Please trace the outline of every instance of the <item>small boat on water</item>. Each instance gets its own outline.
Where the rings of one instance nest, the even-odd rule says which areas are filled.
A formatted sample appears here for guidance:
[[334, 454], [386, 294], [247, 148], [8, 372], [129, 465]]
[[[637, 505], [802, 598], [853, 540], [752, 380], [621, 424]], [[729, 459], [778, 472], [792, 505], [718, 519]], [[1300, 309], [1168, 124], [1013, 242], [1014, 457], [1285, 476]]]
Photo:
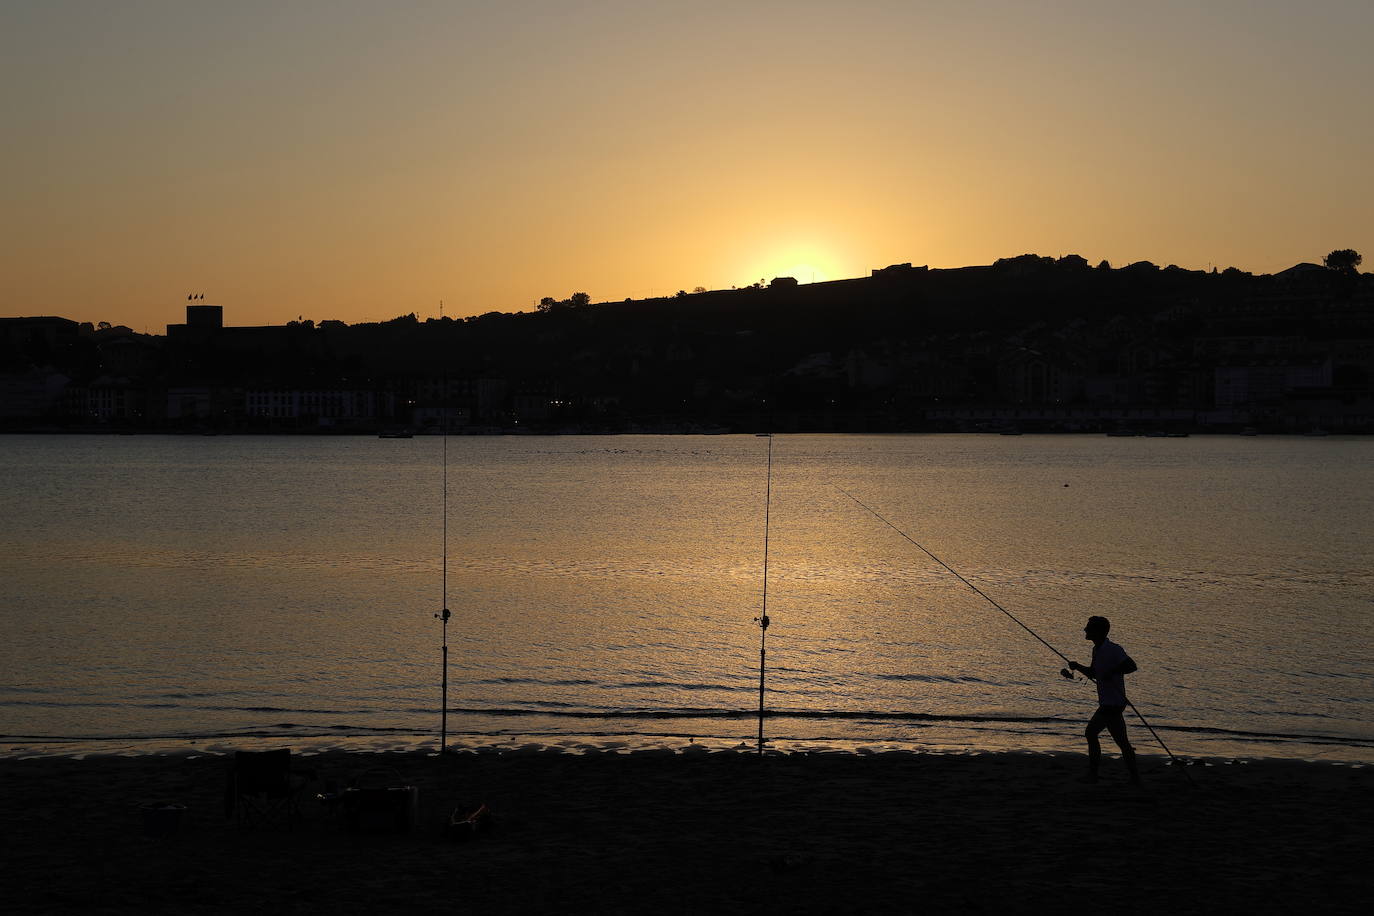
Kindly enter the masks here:
[[378, 438], [387, 439], [408, 439], [413, 438], [413, 433], [409, 430], [386, 430], [378, 433]]
[[1240, 431], [1239, 435], [1251, 437], [1260, 435], [1258, 429], [1254, 427], [1245, 427]]

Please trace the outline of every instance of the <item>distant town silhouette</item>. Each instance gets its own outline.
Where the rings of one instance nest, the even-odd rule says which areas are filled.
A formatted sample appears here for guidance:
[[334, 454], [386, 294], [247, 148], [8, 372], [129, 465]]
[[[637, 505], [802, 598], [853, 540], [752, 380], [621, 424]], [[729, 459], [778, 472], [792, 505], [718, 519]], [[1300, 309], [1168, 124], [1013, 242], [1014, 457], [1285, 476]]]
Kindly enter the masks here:
[[1140, 262], [1117, 268], [1073, 255], [1053, 258], [1026, 254], [983, 266], [943, 270], [897, 263], [863, 278], [808, 284], [783, 276], [740, 289], [682, 291], [672, 297], [595, 303], [587, 292], [542, 299], [537, 311], [421, 320], [412, 314], [369, 324], [300, 320], [279, 326], [238, 327], [200, 293], [189, 294], [185, 323], [169, 325], [165, 336], [53, 317], [0, 318], [0, 430], [348, 433], [553, 433], [791, 431], [892, 432], [946, 431], [1177, 434], [1200, 432], [1374, 433], [1374, 275], [1359, 273], [1360, 255], [1347, 248], [1268, 276], [1231, 269], [1206, 272]]

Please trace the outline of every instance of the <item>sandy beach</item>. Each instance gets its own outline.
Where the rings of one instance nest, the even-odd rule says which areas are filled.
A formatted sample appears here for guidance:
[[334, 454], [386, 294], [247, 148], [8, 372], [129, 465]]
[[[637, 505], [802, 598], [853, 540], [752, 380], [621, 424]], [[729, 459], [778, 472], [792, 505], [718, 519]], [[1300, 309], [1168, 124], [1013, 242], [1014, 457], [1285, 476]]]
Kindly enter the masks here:
[[[1214, 761], [1188, 767], [1191, 782], [1160, 758], [1142, 757], [1145, 786], [1132, 789], [1111, 760], [1099, 784], [1079, 784], [1084, 758], [1074, 755], [857, 753], [769, 754], [702, 750], [580, 753], [528, 748], [506, 753], [356, 753], [332, 750], [295, 761], [316, 771], [294, 826], [245, 829], [223, 815], [228, 757], [201, 753], [1, 760], [7, 912], [453, 912], [921, 912], [937, 909], [1021, 911], [1064, 906], [1180, 912], [1363, 912], [1374, 883], [1367, 866], [1374, 828], [1368, 815], [1374, 772], [1368, 767], [1282, 761]], [[357, 832], [314, 795], [378, 767], [419, 790], [419, 816], [409, 833]], [[492, 828], [463, 843], [444, 839], [443, 826], [455, 805], [488, 804]], [[187, 806], [174, 835], [151, 836], [143, 829], [142, 806], [155, 801]]]

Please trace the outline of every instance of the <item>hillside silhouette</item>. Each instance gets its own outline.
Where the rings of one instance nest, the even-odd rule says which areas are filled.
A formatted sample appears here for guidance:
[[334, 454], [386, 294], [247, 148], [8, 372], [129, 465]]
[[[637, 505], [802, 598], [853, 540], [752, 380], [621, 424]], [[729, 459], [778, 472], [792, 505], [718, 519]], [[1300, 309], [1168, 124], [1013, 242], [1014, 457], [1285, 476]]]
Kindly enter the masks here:
[[[742, 289], [700, 291], [653, 299], [595, 302], [585, 293], [545, 298], [537, 311], [420, 321], [413, 315], [364, 324], [301, 321], [273, 327], [224, 327], [217, 307], [191, 306], [186, 325], [170, 325], [166, 337], [45, 318], [0, 320], [0, 396], [8, 428], [85, 428], [342, 431], [400, 427], [462, 431], [989, 430], [1226, 429], [1251, 426], [1281, 431], [1369, 431], [1374, 360], [1374, 276], [1358, 273], [1359, 254], [1345, 250], [1276, 274], [1255, 276], [1236, 270], [1202, 272], [1141, 262], [1117, 268], [1076, 257], [1011, 257], [986, 266], [944, 270], [893, 264], [864, 278], [802, 285], [788, 277]], [[40, 381], [58, 393], [46, 404], [34, 388]]]

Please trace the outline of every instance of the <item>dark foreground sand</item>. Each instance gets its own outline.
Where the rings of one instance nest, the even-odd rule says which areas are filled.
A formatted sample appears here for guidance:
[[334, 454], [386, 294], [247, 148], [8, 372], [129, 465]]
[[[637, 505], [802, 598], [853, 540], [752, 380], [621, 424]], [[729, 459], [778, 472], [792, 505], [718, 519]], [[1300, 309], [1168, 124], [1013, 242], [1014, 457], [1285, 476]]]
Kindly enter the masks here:
[[[1368, 912], [1374, 887], [1374, 769], [1276, 761], [1190, 767], [1196, 786], [1156, 759], [1145, 758], [1146, 787], [1133, 791], [1114, 769], [1099, 785], [1079, 785], [1082, 758], [1039, 755], [789, 755], [760, 758], [743, 753], [525, 754], [352, 754], [335, 751], [299, 761], [342, 784], [369, 766], [391, 766], [420, 790], [420, 824], [410, 835], [352, 834], [310, 795], [294, 830], [244, 830], [225, 820], [222, 804], [227, 758], [210, 756], [0, 760], [0, 805], [3, 809], [3, 907], [8, 913], [113, 911], [310, 913], [547, 912], [638, 913], [1028, 911], [1057, 907], [1096, 912]], [[457, 801], [485, 800], [495, 812], [495, 830], [461, 845], [441, 839], [441, 825]], [[141, 830], [140, 804], [163, 800], [187, 804], [188, 816], [175, 837], [151, 838]]]

